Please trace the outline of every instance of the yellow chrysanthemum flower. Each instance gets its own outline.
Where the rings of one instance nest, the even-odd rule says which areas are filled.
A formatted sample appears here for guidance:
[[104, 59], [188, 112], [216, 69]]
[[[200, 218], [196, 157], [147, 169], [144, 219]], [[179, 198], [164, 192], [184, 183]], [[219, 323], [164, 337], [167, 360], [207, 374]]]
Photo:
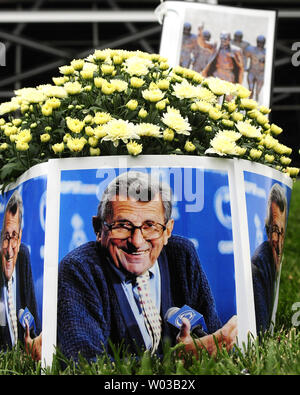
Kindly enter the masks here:
[[261, 157], [262, 153], [262, 151], [257, 149], [251, 148], [253, 149], [251, 149], [249, 154], [252, 159], [259, 159]]
[[108, 122], [112, 119], [112, 117], [109, 113], [105, 112], [96, 112], [96, 113], [93, 119], [93, 122], [98, 125], [102, 125]]
[[45, 133], [41, 135], [40, 134], [40, 139], [42, 143], [45, 143], [49, 141], [51, 137], [50, 134], [46, 133]]
[[82, 85], [77, 81], [73, 82], [67, 82], [64, 84], [64, 88], [67, 93], [71, 95], [74, 95], [80, 93], [82, 89]]
[[70, 151], [75, 152], [81, 152], [83, 149], [87, 141], [83, 138], [74, 138], [72, 137], [68, 139], [67, 143], [67, 147], [68, 147]]
[[26, 142], [17, 140], [16, 143], [16, 150], [19, 151], [27, 151], [29, 148], [29, 144]]
[[195, 146], [191, 141], [186, 141], [184, 148], [184, 150], [188, 152], [191, 152], [195, 151], [196, 147]]
[[127, 150], [129, 154], [135, 156], [139, 155], [142, 151], [143, 146], [141, 145], [143, 144], [139, 144], [135, 141], [130, 141], [130, 142], [126, 144]]
[[210, 144], [212, 148], [207, 149], [205, 153], [213, 153], [217, 154], [221, 156], [230, 155], [235, 155], [236, 153], [236, 143], [231, 139], [227, 136], [223, 134], [222, 134], [215, 136], [210, 142]]
[[102, 141], [112, 141], [116, 148], [119, 144], [120, 140], [127, 144], [129, 140], [134, 139], [140, 139], [139, 135], [138, 135], [134, 124], [126, 120], [118, 119], [113, 119], [102, 126], [105, 135], [102, 139]]
[[187, 119], [188, 118], [183, 118], [179, 110], [169, 106], [167, 108], [167, 112], [163, 114], [161, 121], [170, 128], [174, 130], [179, 134], [190, 135], [191, 126], [190, 125]]
[[248, 122], [238, 121], [236, 125], [237, 128], [240, 133], [246, 137], [251, 138], [261, 138], [261, 133], [259, 129], [252, 125]]
[[159, 126], [151, 123], [141, 123], [136, 125], [138, 135], [140, 136], [155, 137], [161, 137], [161, 133], [160, 128]]
[[173, 130], [168, 128], [163, 131], [163, 138], [165, 141], [169, 141], [170, 142], [174, 140], [175, 135]]
[[72, 131], [72, 132], [77, 134], [81, 132], [85, 125], [84, 121], [80, 121], [79, 119], [75, 119], [68, 117], [66, 118], [66, 122], [68, 129]]
[[179, 99], [181, 99], [196, 98], [197, 96], [197, 87], [196, 87], [188, 82], [187, 80], [184, 80], [180, 83], [178, 83], [174, 84], [173, 89], [172, 95], [173, 95]]
[[145, 100], [152, 102], [157, 102], [163, 99], [165, 95], [166, 94], [159, 89], [148, 89], [142, 91], [142, 95]]
[[123, 63], [125, 71], [132, 76], [143, 76], [148, 74], [149, 70], [153, 65], [151, 61], [152, 60], [142, 58], [138, 56], [133, 56], [129, 58]]
[[210, 77], [205, 80], [205, 82], [208, 87], [214, 94], [219, 96], [222, 95], [226, 94], [226, 95], [234, 93], [236, 89], [236, 85], [227, 81], [218, 78]]

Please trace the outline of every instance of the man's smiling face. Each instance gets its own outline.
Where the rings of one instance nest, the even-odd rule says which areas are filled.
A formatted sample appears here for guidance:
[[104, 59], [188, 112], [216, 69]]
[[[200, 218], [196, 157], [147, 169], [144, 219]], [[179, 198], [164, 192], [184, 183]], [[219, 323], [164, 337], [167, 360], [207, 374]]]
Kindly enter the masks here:
[[[145, 240], [140, 229], [134, 229], [129, 237], [124, 239], [113, 238], [110, 230], [105, 226], [103, 226], [99, 240], [103, 246], [107, 249], [116, 267], [123, 268], [127, 271], [136, 275], [142, 274], [152, 267], [160, 254], [163, 247], [167, 242], [171, 234], [173, 227], [173, 220], [169, 220], [164, 231], [160, 237], [153, 240]], [[146, 222], [165, 224], [164, 215], [164, 210], [162, 202], [160, 198], [155, 198], [148, 202], [137, 201], [130, 198], [121, 197], [119, 200], [117, 195], [111, 203], [111, 216], [105, 220], [109, 225], [118, 221], [127, 221], [136, 226], [140, 226]]]
[[8, 211], [6, 214], [4, 225], [4, 229], [3, 233], [5, 238], [10, 240], [6, 240], [6, 242], [2, 240], [1, 252], [2, 258], [2, 269], [4, 273], [7, 280], [9, 280], [13, 274], [14, 268], [16, 264], [18, 254], [21, 242], [21, 232], [19, 224], [19, 220], [18, 209], [15, 215]]

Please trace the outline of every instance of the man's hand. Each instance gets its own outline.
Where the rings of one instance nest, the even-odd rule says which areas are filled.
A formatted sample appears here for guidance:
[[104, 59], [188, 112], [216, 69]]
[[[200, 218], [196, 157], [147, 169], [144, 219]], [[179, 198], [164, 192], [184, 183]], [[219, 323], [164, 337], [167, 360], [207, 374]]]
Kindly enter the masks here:
[[215, 356], [218, 350], [225, 346], [228, 352], [233, 346], [236, 342], [237, 332], [237, 316], [233, 316], [224, 326], [212, 334], [205, 336], [201, 338], [192, 338], [190, 332], [190, 322], [185, 318], [182, 319], [182, 324], [181, 329], [177, 337], [177, 342], [185, 344], [185, 351], [189, 352], [193, 352], [197, 358], [198, 353], [198, 349], [203, 348], [207, 350], [210, 355]]
[[32, 359], [36, 361], [37, 361], [41, 360], [42, 348], [42, 333], [40, 333], [40, 335], [33, 339], [30, 336], [30, 332], [29, 327], [27, 321], [26, 324], [25, 335], [24, 337], [25, 349], [28, 355], [31, 355]]

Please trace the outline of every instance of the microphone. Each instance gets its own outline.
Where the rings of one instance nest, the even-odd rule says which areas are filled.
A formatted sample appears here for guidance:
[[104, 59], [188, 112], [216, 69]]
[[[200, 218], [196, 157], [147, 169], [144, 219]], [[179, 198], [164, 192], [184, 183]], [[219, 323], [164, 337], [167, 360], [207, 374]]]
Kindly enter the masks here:
[[28, 327], [34, 338], [36, 337], [36, 327], [33, 315], [31, 313], [27, 307], [26, 306], [24, 311], [24, 309], [20, 309], [18, 315], [19, 321], [24, 329], [26, 330], [26, 323], [28, 323]]
[[185, 304], [182, 308], [174, 307], [169, 308], [165, 315], [164, 319], [169, 323], [177, 328], [181, 329], [182, 322], [182, 318], [186, 318], [190, 321], [191, 327], [191, 333], [199, 338], [203, 337], [207, 335], [207, 329], [203, 315], [198, 312]]

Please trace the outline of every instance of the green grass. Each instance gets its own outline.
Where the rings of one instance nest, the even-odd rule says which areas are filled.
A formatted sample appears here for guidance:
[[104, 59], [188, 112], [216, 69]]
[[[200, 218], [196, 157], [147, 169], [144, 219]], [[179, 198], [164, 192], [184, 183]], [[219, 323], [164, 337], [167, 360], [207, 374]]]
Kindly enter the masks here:
[[6, 375], [103, 375], [180, 375], [241, 375], [245, 374], [256, 375], [300, 375], [300, 337], [299, 326], [293, 326], [292, 318], [295, 313], [292, 309], [293, 304], [300, 301], [300, 267], [299, 263], [300, 243], [300, 181], [294, 183], [285, 245], [284, 260], [282, 269], [277, 319], [274, 334], [266, 334], [260, 341], [252, 338], [247, 347], [236, 348], [230, 353], [222, 349], [215, 358], [211, 358], [206, 352], [199, 353], [199, 360], [186, 356], [185, 360], [179, 358], [177, 350], [165, 344], [164, 357], [162, 361], [150, 356], [147, 352], [138, 359], [119, 350], [115, 349], [115, 360], [113, 364], [106, 355], [98, 358], [95, 363], [89, 364], [82, 358], [76, 365], [65, 358], [58, 351], [54, 357], [52, 365], [46, 369], [42, 368], [40, 363], [34, 362], [24, 352], [22, 348], [15, 349], [6, 353], [0, 352], [0, 375]]

